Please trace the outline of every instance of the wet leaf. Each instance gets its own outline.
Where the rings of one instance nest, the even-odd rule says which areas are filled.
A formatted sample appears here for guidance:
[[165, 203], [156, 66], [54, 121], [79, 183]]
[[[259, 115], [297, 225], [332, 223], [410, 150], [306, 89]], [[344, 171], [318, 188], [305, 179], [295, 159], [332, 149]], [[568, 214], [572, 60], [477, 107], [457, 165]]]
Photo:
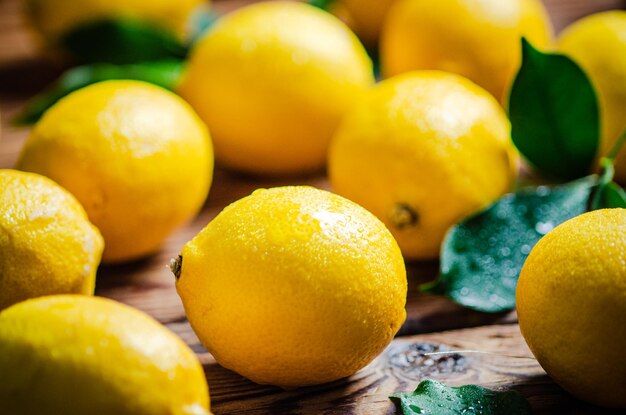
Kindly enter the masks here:
[[561, 223], [587, 211], [590, 196], [597, 182], [596, 176], [590, 176], [565, 185], [551, 187], [543, 186], [525, 189], [506, 195], [484, 211], [468, 218], [453, 227], [447, 234], [442, 246], [439, 279], [421, 288], [426, 291], [445, 295], [461, 305], [484, 312], [500, 312], [513, 309], [515, 305], [515, 290], [520, 271], [525, 260], [532, 248], [542, 236]]
[[521, 67], [513, 84], [509, 100], [509, 111], [512, 127], [512, 136], [514, 143], [527, 160], [546, 176], [568, 180], [580, 178], [588, 174], [596, 155], [599, 139], [599, 113], [596, 94], [590, 81], [582, 69], [573, 61], [564, 55], [543, 53], [533, 48], [529, 42], [523, 39], [522, 44], [523, 59]]
[[467, 385], [459, 387], [450, 387], [433, 380], [422, 380], [413, 393], [402, 393], [394, 394], [390, 398], [398, 404], [404, 415], [455, 415], [470, 414], [493, 415], [528, 415], [532, 413], [532, 409], [524, 397], [515, 391], [498, 392], [475, 385]]
[[120, 79], [142, 80], [171, 90], [177, 85], [183, 65], [183, 61], [173, 60], [125, 65], [101, 64], [85, 65], [68, 70], [50, 87], [30, 100], [20, 114], [12, 121], [16, 124], [28, 124], [35, 123], [43, 114], [49, 108], [60, 99], [74, 91], [94, 83], [107, 80]]
[[76, 58], [80, 63], [102, 63], [125, 64], [175, 58], [182, 59], [187, 55], [188, 49], [177, 39], [175, 35], [164, 29], [145, 22], [131, 19], [107, 19], [88, 23], [72, 30], [61, 39], [60, 44]]

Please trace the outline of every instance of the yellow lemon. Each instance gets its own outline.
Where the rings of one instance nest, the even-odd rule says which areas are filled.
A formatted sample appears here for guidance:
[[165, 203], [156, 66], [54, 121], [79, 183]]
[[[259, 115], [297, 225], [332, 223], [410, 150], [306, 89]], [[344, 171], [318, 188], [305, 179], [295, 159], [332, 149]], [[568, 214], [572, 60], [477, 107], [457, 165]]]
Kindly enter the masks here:
[[70, 293], [93, 294], [96, 271], [103, 251], [103, 240], [99, 232], [89, 221], [83, 208], [72, 195], [52, 181], [39, 175], [11, 170], [0, 170], [0, 310], [25, 299], [44, 295]]
[[404, 320], [407, 283], [404, 263], [398, 246], [384, 225], [362, 207], [332, 193], [304, 186], [261, 189], [227, 207], [183, 248], [181, 256], [171, 266], [177, 278], [176, 286], [194, 331], [220, 364], [258, 383], [294, 387], [329, 382], [352, 374], [370, 362], [391, 340]]
[[17, 165], [19, 169], [39, 173], [51, 178], [74, 194], [84, 207], [90, 219], [101, 231], [105, 239], [104, 261], [120, 261], [134, 259], [154, 252], [174, 229], [190, 220], [200, 209], [207, 195], [211, 181], [213, 164], [211, 143], [206, 127], [189, 106], [177, 96], [161, 88], [139, 81], [108, 81], [92, 85], [68, 95], [48, 110], [36, 125], [23, 150]]
[[167, 30], [181, 38], [186, 34], [188, 20], [190, 15], [196, 7], [205, 3], [204, 0], [105, 0], [26, 0], [26, 9], [31, 22], [46, 41], [53, 43], [61, 37], [77, 27], [98, 20], [121, 17], [137, 20], [142, 20]]
[[[626, 11], [610, 11], [589, 16], [573, 24], [564, 31], [559, 41], [560, 50], [571, 57], [581, 65], [590, 78], [598, 94], [601, 112], [601, 125], [602, 137], [601, 154], [606, 154], [614, 144], [621, 133], [626, 130]], [[626, 184], [626, 147], [623, 147], [616, 160], [616, 180]]]
[[176, 336], [144, 313], [124, 305], [103, 298], [61, 295], [28, 300], [0, 312], [0, 372], [3, 378], [0, 384], [0, 407], [5, 415], [22, 415], [208, 415], [208, 389], [202, 367], [193, 352]]
[[341, 0], [337, 3], [339, 7], [343, 6], [347, 14], [347, 18], [349, 25], [366, 45], [373, 48], [377, 46], [380, 33], [384, 20], [389, 10], [396, 0]]
[[371, 61], [355, 35], [334, 16], [306, 4], [275, 1], [250, 5], [222, 18], [195, 47], [179, 91], [206, 121], [213, 136], [217, 160], [228, 167], [254, 173], [275, 174], [306, 172], [322, 168], [325, 162], [328, 143], [343, 114], [374, 81]]
[[466, 216], [490, 204], [510, 189], [516, 177], [518, 157], [510, 141], [510, 125], [504, 112], [495, 99], [483, 89], [460, 76], [436, 71], [419, 71], [405, 74], [383, 81], [349, 112], [333, 139], [329, 156], [329, 178], [334, 191], [362, 205], [381, 219], [393, 233], [407, 259], [425, 259], [436, 258], [445, 233], [455, 223]]
[[602, 406], [626, 408], [626, 365], [624, 361], [626, 340], [626, 209], [612, 209], [589, 212], [565, 222], [543, 237], [530, 253], [522, 269], [517, 288], [517, 311], [522, 334], [536, 358], [549, 375], [566, 390], [581, 399]]
[[390, 10], [381, 35], [381, 65], [384, 76], [390, 76], [416, 69], [435, 69], [457, 73], [468, 78], [484, 88], [500, 100], [504, 100], [521, 60], [521, 37], [525, 36], [535, 47], [544, 48], [551, 43], [552, 31], [547, 14], [540, 0], [398, 0]]

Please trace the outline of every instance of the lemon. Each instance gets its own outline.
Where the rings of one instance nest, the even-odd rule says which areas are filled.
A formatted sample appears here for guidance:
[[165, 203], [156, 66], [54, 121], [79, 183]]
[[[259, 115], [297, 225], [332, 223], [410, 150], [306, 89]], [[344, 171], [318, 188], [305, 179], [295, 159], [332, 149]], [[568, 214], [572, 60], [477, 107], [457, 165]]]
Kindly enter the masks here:
[[103, 298], [61, 295], [28, 300], [0, 312], [0, 371], [4, 379], [0, 383], [0, 406], [4, 414], [11, 415], [165, 415], [208, 415], [208, 389], [202, 367], [194, 354], [180, 339], [144, 313], [124, 305]]
[[179, 91], [206, 121], [213, 136], [217, 161], [228, 167], [248, 172], [264, 174], [283, 174], [307, 172], [322, 168], [325, 162], [328, 143], [343, 114], [374, 81], [371, 61], [355, 35], [334, 16], [306, 4], [275, 1], [256, 4], [242, 8], [222, 18], [195, 47], [191, 55], [187, 73], [183, 77]]
[[381, 34], [381, 65], [383, 73], [386, 77], [417, 69], [433, 69], [453, 72], [468, 78], [484, 88], [500, 100], [504, 100], [521, 60], [521, 37], [525, 36], [535, 47], [544, 48], [551, 44], [552, 30], [546, 11], [540, 0], [398, 0], [390, 10]]
[[466, 216], [490, 204], [510, 189], [516, 177], [518, 157], [510, 141], [510, 125], [505, 114], [495, 99], [483, 89], [458, 75], [435, 71], [418, 71], [405, 74], [383, 81], [348, 113], [334, 137], [329, 154], [329, 177], [333, 190], [363, 206], [381, 219], [392, 232], [407, 259], [425, 259], [436, 258], [445, 233], [451, 226]]
[[602, 406], [626, 408], [626, 367], [624, 360], [626, 341], [626, 209], [611, 209], [590, 212], [572, 219], [560, 225], [543, 237], [530, 253], [522, 269], [517, 288], [517, 311], [522, 334], [536, 358], [549, 375], [566, 390], [581, 399]]
[[[559, 40], [559, 49], [580, 64], [590, 78], [598, 94], [601, 112], [601, 132], [602, 137], [600, 154], [607, 154], [620, 135], [626, 128], [626, 11], [610, 11], [592, 15], [575, 22], [563, 32]], [[622, 148], [616, 160], [616, 180], [626, 184], [626, 148]]]
[[81, 26], [98, 20], [114, 18], [125, 18], [144, 21], [169, 31], [182, 39], [187, 31], [187, 25], [189, 17], [196, 7], [206, 2], [202, 0], [105, 0], [26, 0], [26, 10], [30, 20], [34, 27], [47, 42], [55, 43], [64, 35]]
[[17, 165], [19, 169], [39, 173], [51, 178], [71, 192], [82, 203], [90, 219], [101, 231], [105, 241], [104, 260], [110, 262], [134, 259], [156, 251], [164, 240], [174, 229], [190, 220], [200, 209], [207, 195], [212, 177], [212, 148], [206, 127], [189, 106], [177, 96], [161, 88], [138, 81], [108, 81], [92, 85], [68, 95], [48, 110], [36, 125], [23, 150]]
[[88, 220], [84, 209], [72, 195], [52, 181], [39, 175], [11, 170], [0, 170], [0, 310], [20, 301], [33, 297], [52, 294], [70, 293], [93, 294], [96, 271], [103, 251], [103, 241], [99, 232]]
[[384, 20], [389, 10], [396, 0], [340, 0], [337, 5], [344, 8], [347, 14], [347, 18], [349, 25], [363, 42], [368, 46], [374, 48], [377, 46], [380, 33]]
[[233, 370], [258, 383], [290, 387], [318, 384], [349, 376], [370, 362], [391, 340], [404, 320], [407, 288], [406, 272], [399, 248], [385, 226], [366, 210], [340, 196], [308, 186], [261, 189], [227, 207], [183, 248], [181, 256], [171, 266], [178, 278], [176, 286], [191, 325], [202, 342], [222, 366]]

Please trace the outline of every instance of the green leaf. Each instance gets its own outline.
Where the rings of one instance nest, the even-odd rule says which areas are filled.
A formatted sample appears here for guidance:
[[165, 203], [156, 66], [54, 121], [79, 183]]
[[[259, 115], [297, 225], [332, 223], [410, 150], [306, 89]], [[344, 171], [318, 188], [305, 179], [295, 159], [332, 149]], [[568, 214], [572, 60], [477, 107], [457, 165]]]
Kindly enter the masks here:
[[83, 63], [105, 63], [125, 64], [174, 58], [183, 59], [187, 54], [188, 50], [173, 34], [164, 29], [145, 22], [129, 19], [108, 19], [88, 23], [74, 29], [62, 37], [60, 44], [79, 61]]
[[97, 82], [116, 79], [125, 79], [140, 80], [158, 85], [167, 89], [173, 90], [177, 84], [183, 67], [183, 62], [175, 60], [154, 62], [146, 62], [139, 64], [124, 65], [98, 64], [77, 67], [67, 71], [50, 87], [30, 100], [20, 114], [12, 121], [16, 124], [29, 124], [37, 122], [45, 111], [66, 95], [76, 90]]
[[626, 208], [626, 193], [619, 185], [612, 181], [614, 176], [614, 168], [613, 159], [605, 157], [601, 159], [601, 165], [602, 167], [600, 177], [591, 197], [589, 204], [589, 210], [594, 210], [606, 208], [615, 208], [619, 207]]
[[442, 246], [439, 280], [421, 287], [425, 291], [446, 295], [458, 304], [483, 312], [500, 312], [513, 309], [515, 305], [515, 290], [520, 271], [525, 260], [532, 248], [542, 236], [561, 223], [586, 211], [590, 196], [597, 181], [596, 176], [590, 176], [565, 185], [553, 187], [543, 186], [525, 189], [506, 195], [484, 211], [466, 219], [455, 226], [448, 232]]
[[309, 4], [324, 10], [329, 10], [330, 6], [336, 1], [334, 0], [309, 0], [308, 3]]
[[609, 208], [626, 208], [626, 192], [618, 185], [614, 182], [611, 182], [599, 189], [596, 204], [592, 208], [592, 210], [598, 209]]
[[489, 415], [532, 415], [532, 410], [526, 399], [516, 391], [497, 392], [477, 385], [468, 385], [457, 387], [450, 387], [433, 380], [422, 380], [413, 393], [402, 393], [394, 394], [390, 398], [399, 405], [404, 415], [470, 415], [474, 414]]
[[519, 151], [544, 175], [558, 179], [570, 180], [585, 176], [590, 170], [598, 148], [599, 136], [599, 113], [596, 95], [591, 82], [581, 68], [573, 61], [564, 55], [543, 53], [533, 48], [527, 40], [522, 39], [522, 65], [513, 84], [509, 100], [509, 111], [512, 127], [512, 138]]

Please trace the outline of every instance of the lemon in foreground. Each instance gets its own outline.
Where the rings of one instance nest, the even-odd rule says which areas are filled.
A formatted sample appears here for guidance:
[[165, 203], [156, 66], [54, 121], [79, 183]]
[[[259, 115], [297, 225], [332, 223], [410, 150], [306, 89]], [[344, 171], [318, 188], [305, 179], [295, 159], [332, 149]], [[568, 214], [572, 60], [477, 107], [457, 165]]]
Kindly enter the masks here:
[[442, 240], [447, 230], [462, 218], [490, 204], [510, 189], [516, 178], [518, 157], [510, 140], [510, 125], [505, 114], [495, 99], [483, 89], [460, 76], [436, 71], [418, 71], [398, 76], [381, 82], [345, 117], [333, 140], [329, 155], [329, 177], [333, 190], [363, 206], [381, 219], [393, 233], [407, 259], [428, 259], [437, 257]]
[[626, 365], [623, 360], [626, 342], [626, 209], [611, 209], [590, 212], [567, 221], [544, 236], [532, 250], [522, 269], [517, 288], [516, 299], [520, 328], [525, 339], [536, 358], [549, 375], [566, 390], [581, 399], [602, 406], [626, 408]]
[[47, 42], [56, 42], [64, 35], [83, 25], [105, 19], [123, 18], [144, 21], [160, 28], [167, 30], [181, 39], [185, 36], [189, 17], [195, 8], [204, 3], [204, 0], [109, 0], [105, 1], [99, 0], [26, 0], [26, 10], [30, 20], [34, 27]]
[[353, 374], [377, 356], [392, 339], [404, 320], [407, 283], [403, 259], [395, 241], [383, 224], [363, 208], [337, 195], [309, 187], [281, 187], [267, 190], [261, 189], [227, 207], [183, 248], [181, 256], [171, 266], [178, 280], [176, 286], [191, 325], [202, 342], [221, 365], [237, 372], [258, 383], [294, 387], [324, 383]]
[[0, 170], [0, 310], [25, 299], [44, 295], [70, 293], [93, 294], [96, 271], [102, 255], [103, 241], [99, 232], [89, 221], [83, 208], [72, 195], [52, 181], [39, 175], [11, 170]]
[[[600, 102], [602, 137], [600, 154], [606, 154], [615, 143], [620, 134], [626, 130], [626, 11], [609, 11], [589, 16], [574, 23], [563, 32], [559, 41], [559, 47], [561, 51], [578, 62], [589, 76], [598, 94]], [[626, 183], [626, 148], [622, 148], [615, 162], [616, 180], [622, 183]]]
[[513, 77], [521, 62], [521, 37], [525, 36], [535, 47], [545, 48], [551, 43], [552, 31], [547, 13], [540, 0], [399, 0], [392, 7], [384, 24], [381, 37], [381, 65], [383, 74], [388, 77], [415, 69], [433, 69], [453, 72], [468, 78], [487, 90], [499, 100], [504, 100]]
[[65, 97], [47, 111], [36, 125], [23, 150], [17, 165], [19, 169], [38, 173], [51, 178], [68, 190], [82, 203], [90, 219], [101, 231], [105, 241], [104, 260], [111, 262], [135, 259], [156, 251], [164, 240], [174, 229], [190, 220], [200, 209], [208, 193], [212, 175], [213, 164], [211, 143], [205, 125], [183, 100], [164, 89], [139, 81], [107, 81], [86, 87]]
[[328, 13], [306, 4], [277, 1], [256, 4], [242, 8], [222, 18], [193, 49], [187, 71], [178, 92], [195, 108], [211, 130], [218, 162], [233, 169], [262, 174], [285, 174], [309, 172], [323, 167], [330, 138], [344, 113], [374, 81], [371, 61], [356, 37], [343, 23]]
[[22, 302], [0, 312], [0, 371], [4, 379], [0, 383], [0, 406], [5, 414], [36, 415], [164, 415], [208, 415], [208, 389], [202, 367], [194, 354], [179, 338], [142, 312], [107, 299], [81, 296], [49, 296]]

